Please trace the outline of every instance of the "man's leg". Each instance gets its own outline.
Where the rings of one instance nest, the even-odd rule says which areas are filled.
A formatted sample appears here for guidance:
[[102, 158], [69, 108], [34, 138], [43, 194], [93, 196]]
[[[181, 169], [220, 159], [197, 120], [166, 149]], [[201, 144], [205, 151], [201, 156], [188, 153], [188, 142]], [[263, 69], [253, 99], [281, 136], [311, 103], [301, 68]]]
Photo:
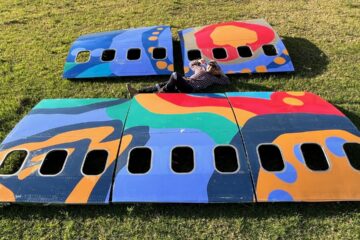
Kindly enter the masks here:
[[171, 78], [172, 81], [171, 82], [172, 85], [171, 86], [174, 90], [174, 92], [178, 92], [179, 91], [185, 93], [190, 93], [194, 91], [193, 87], [189, 84], [188, 80], [184, 79], [184, 78], [181, 74], [177, 73], [173, 73], [172, 77]]
[[159, 84], [157, 84], [154, 86], [143, 88], [138, 90], [138, 93], [151, 93], [158, 92], [158, 91], [160, 88]]
[[177, 79], [179, 76], [177, 75], [179, 74], [175, 72], [173, 73], [172, 73], [170, 77], [165, 86], [162, 87], [161, 91], [164, 92], [177, 92], [176, 89], [176, 85]]

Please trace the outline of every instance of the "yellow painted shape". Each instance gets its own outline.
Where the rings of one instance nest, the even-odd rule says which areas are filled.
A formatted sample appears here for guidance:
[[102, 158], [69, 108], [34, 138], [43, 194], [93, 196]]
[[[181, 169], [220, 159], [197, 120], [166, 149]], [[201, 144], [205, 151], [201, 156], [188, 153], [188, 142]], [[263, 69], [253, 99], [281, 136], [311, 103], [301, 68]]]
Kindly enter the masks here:
[[21, 171], [18, 175], [18, 179], [21, 180], [23, 180], [29, 176], [40, 168], [40, 164], [37, 164], [26, 168], [22, 170]]
[[[92, 176], [84, 176], [78, 183], [68, 197], [65, 202], [68, 203], [87, 203], [92, 191], [102, 175], [101, 173], [100, 175]], [[108, 159], [104, 172], [108, 169], [108, 168], [117, 158], [117, 147], [118, 141], [112, 143], [112, 145], [108, 147], [108, 154], [109, 152]], [[122, 147], [119, 154], [121, 154], [126, 148], [130, 143], [132, 139], [132, 135], [126, 135], [122, 138], [121, 143]], [[109, 151], [110, 149], [113, 151]]]
[[267, 72], [267, 70], [266, 66], [262, 65], [256, 67], [256, 71], [261, 73], [262, 72]]
[[148, 50], [149, 53], [152, 53], [154, 49], [154, 47], [149, 47]]
[[287, 95], [296, 96], [304, 96], [305, 94], [305, 92], [298, 92], [294, 91], [290, 91], [285, 93], [289, 94]]
[[1, 152], [0, 153], [0, 160], [2, 155], [6, 155], [7, 153], [17, 149], [25, 149], [29, 151], [33, 151], [64, 143], [75, 142], [84, 139], [89, 139], [89, 136], [92, 136], [89, 148], [94, 148], [98, 147], [98, 148], [107, 146], [108, 142], [102, 143], [100, 142], [111, 134], [114, 130], [114, 128], [110, 126], [103, 126], [99, 127], [84, 129], [70, 131], [63, 133], [61, 133], [44, 141], [28, 143], [25, 143], [12, 148], [7, 149]]
[[167, 63], [164, 61], [157, 61], [156, 64], [157, 68], [160, 69], [165, 69], [167, 67]]
[[[157, 95], [144, 94], [140, 94], [135, 97], [139, 104], [143, 106], [147, 110], [156, 114], [186, 114], [206, 112], [217, 114], [222, 116], [226, 118], [234, 123], [236, 123], [232, 112], [230, 108], [217, 106], [211, 106], [189, 107], [185, 107], [176, 105], [161, 98]], [[244, 110], [236, 109], [236, 111], [241, 117], [240, 122], [243, 122], [245, 118], [247, 120], [255, 115]]]
[[286, 59], [282, 57], [276, 57], [274, 60], [275, 63], [279, 65], [283, 65], [282, 64], [286, 63]]
[[156, 36], [151, 36], [147, 39], [151, 41], [155, 41], [159, 38]]
[[170, 71], [174, 71], [174, 67], [173, 64], [169, 64], [171, 65], [168, 65], [167, 69]]
[[300, 106], [304, 105], [304, 102], [296, 98], [290, 97], [285, 97], [283, 100], [283, 102], [289, 105], [296, 106]]
[[240, 126], [244, 126], [247, 121], [252, 118], [256, 116], [256, 114], [249, 111], [248, 111], [241, 109], [237, 108], [233, 108], [234, 113], [237, 121]]
[[8, 188], [1, 184], [0, 185], [0, 202], [15, 202], [15, 194]]
[[241, 70], [241, 73], [251, 73], [251, 70], [247, 68], [245, 68]]
[[45, 157], [47, 153], [43, 153], [45, 154], [42, 154], [35, 156], [31, 159], [31, 162], [37, 163], [35, 162], [41, 162]]
[[229, 45], [235, 48], [244, 45], [255, 42], [258, 40], [256, 32], [252, 30], [245, 28], [229, 25], [231, 26], [222, 26], [216, 27], [210, 35], [211, 39], [212, 39], [214, 44], [217, 45]]

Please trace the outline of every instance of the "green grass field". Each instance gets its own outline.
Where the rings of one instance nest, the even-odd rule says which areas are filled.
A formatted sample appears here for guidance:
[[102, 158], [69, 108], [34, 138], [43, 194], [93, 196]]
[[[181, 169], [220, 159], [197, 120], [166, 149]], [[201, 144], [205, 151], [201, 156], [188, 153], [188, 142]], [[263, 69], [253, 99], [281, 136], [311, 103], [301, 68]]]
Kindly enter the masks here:
[[[163, 0], [151, 1], [27, 1], [1, 0], [0, 5], [0, 143], [23, 116], [42, 98], [93, 97], [126, 97], [125, 83], [130, 81], [136, 86], [144, 86], [156, 80], [165, 80], [165, 77], [128, 78], [91, 81], [70, 81], [62, 79], [63, 65], [71, 43], [81, 34], [133, 27], [167, 24], [173, 26], [173, 37], [177, 40], [176, 31], [184, 28], [231, 20], [265, 18], [283, 38], [293, 60], [296, 70], [294, 74], [274, 74], [231, 77], [233, 84], [226, 88], [210, 90], [215, 91], [247, 91], [306, 90], [318, 94], [339, 108], [360, 128], [360, 3], [354, 0], [282, 1], [239, 0], [235, 1], [167, 1]], [[150, 204], [131, 204], [111, 206], [14, 206], [0, 207], [0, 239], [56, 239], [157, 238], [182, 239], [186, 238], [207, 239], [285, 239], [289, 238], [322, 239], [360, 239], [360, 203], [325, 203], [321, 204], [180, 205]], [[178, 62], [174, 68], [178, 71], [181, 67]], [[179, 44], [175, 42], [175, 48], [179, 53]]]

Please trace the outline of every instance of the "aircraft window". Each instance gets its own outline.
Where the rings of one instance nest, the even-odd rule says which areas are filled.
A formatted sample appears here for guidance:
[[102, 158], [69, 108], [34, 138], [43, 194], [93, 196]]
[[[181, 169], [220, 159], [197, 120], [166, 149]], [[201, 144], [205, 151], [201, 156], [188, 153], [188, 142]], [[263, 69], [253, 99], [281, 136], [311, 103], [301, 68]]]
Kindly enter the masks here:
[[215, 48], [211, 51], [213, 51], [213, 55], [215, 59], [223, 59], [227, 58], [227, 54], [225, 49], [223, 48]]
[[187, 173], [191, 172], [194, 168], [194, 154], [192, 148], [188, 147], [177, 147], [172, 150], [171, 157], [171, 167], [175, 173]]
[[48, 153], [42, 163], [42, 164], [40, 168], [40, 173], [43, 175], [55, 175], [61, 172], [64, 166], [66, 158], [67, 158], [67, 151], [63, 150], [55, 150]]
[[343, 147], [347, 157], [349, 161], [353, 168], [357, 169], [355, 170], [360, 170], [360, 144], [358, 143], [345, 143]]
[[127, 59], [130, 60], [136, 60], [140, 59], [141, 55], [141, 50], [136, 48], [132, 48], [134, 49], [129, 49], [127, 53]]
[[164, 48], [154, 48], [152, 54], [154, 59], [165, 59], [166, 57], [166, 49]]
[[306, 143], [301, 145], [301, 150], [306, 164], [308, 168], [314, 171], [324, 171], [328, 169], [329, 167], [326, 157], [320, 145], [313, 143]]
[[260, 160], [262, 166], [265, 170], [273, 172], [274, 171], [282, 171], [285, 167], [283, 159], [279, 148], [275, 145], [267, 144], [263, 144], [265, 145], [260, 145], [258, 148], [258, 152]]
[[0, 174], [3, 175], [10, 175], [14, 174], [19, 171], [21, 167], [27, 156], [27, 151], [23, 150], [17, 150], [10, 152], [0, 164]]
[[104, 50], [102, 54], [102, 58], [101, 56], [102, 61], [110, 61], [114, 60], [116, 51], [112, 49], [107, 49], [109, 50]]
[[89, 152], [88, 152], [84, 161], [84, 163], [82, 169], [83, 174], [88, 175], [98, 175], [102, 173], [105, 169], [108, 156], [108, 152], [104, 150], [93, 150]]
[[151, 158], [152, 152], [151, 154], [151, 149], [143, 147], [139, 148], [135, 148], [131, 150], [129, 154], [128, 167], [129, 172], [135, 174], [142, 174], [146, 173], [150, 170], [151, 164]]
[[224, 173], [231, 173], [237, 171], [239, 167], [237, 155], [235, 148], [231, 146], [217, 146], [214, 150], [215, 162], [215, 166], [218, 171]]
[[239, 56], [245, 58], [250, 57], [252, 56], [252, 52], [250, 48], [247, 46], [241, 46], [237, 48], [237, 49]]
[[195, 50], [190, 50], [187, 52], [188, 58], [190, 61], [194, 60], [201, 59], [201, 52], [199, 50], [193, 49]]
[[78, 63], [84, 63], [89, 61], [90, 59], [90, 51], [81, 51], [77, 54], [75, 62], [76, 61]]
[[276, 46], [269, 44], [271, 45], [263, 45], [262, 47], [265, 55], [270, 56], [275, 56], [277, 55], [277, 51], [275, 47]]

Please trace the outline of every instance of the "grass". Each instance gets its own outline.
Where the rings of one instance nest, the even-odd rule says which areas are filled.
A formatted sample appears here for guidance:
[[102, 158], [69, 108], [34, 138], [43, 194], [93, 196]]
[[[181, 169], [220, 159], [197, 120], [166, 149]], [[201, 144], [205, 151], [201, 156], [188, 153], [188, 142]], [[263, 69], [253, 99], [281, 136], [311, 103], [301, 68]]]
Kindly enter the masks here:
[[[126, 97], [125, 83], [130, 81], [137, 86], [143, 86], [155, 81], [154, 77], [111, 79], [92, 81], [68, 81], [61, 78], [64, 62], [71, 43], [81, 34], [133, 27], [166, 24], [172, 25], [175, 40], [177, 30], [221, 21], [263, 18], [270, 22], [283, 38], [293, 60], [296, 70], [294, 74], [274, 74], [231, 77], [233, 84], [229, 87], [212, 91], [250, 91], [303, 90], [315, 92], [342, 110], [359, 128], [360, 122], [360, 4], [356, 0], [280, 1], [200, 1], [181, 0], [167, 1], [163, 0], [151, 1], [27, 1], [1, 0], [0, 8], [0, 142], [15, 125], [41, 98], [93, 97]], [[302, 238], [360, 239], [360, 203], [326, 203], [321, 204], [191, 205], [133, 204], [110, 206], [80, 206], [62, 207], [16, 206], [0, 207], [0, 239], [21, 238], [47, 239], [140, 238], [184, 238], [217, 239], [222, 238], [269, 239]], [[178, 62], [174, 68], [178, 71], [181, 67]], [[179, 51], [179, 44], [175, 41], [175, 49]], [[166, 80], [162, 76], [156, 80]]]

